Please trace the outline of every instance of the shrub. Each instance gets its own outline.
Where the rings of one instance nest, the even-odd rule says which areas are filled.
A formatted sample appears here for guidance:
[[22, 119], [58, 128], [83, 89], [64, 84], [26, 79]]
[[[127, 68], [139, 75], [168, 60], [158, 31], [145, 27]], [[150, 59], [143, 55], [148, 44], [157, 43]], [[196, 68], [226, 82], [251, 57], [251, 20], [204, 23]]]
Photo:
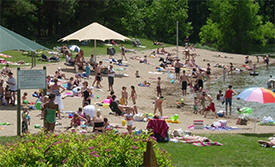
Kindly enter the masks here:
[[95, 167], [100, 166], [116, 167], [127, 166], [142, 166], [143, 160], [143, 153], [146, 149], [146, 142], [150, 141], [153, 143], [157, 161], [159, 166], [172, 166], [167, 152], [158, 148], [154, 139], [147, 135], [141, 135], [139, 136], [127, 134], [115, 134], [111, 131], [104, 134], [92, 135], [77, 134], [75, 133], [49, 134], [47, 135], [43, 133], [26, 135], [23, 139], [16, 142], [16, 143], [0, 147], [0, 166], [78, 166], [91, 166]]

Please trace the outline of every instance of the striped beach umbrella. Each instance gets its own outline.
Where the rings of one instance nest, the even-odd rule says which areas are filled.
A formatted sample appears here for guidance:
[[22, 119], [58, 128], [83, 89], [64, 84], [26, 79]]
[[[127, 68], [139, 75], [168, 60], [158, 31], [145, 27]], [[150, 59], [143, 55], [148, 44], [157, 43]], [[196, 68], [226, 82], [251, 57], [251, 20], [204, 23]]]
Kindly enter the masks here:
[[256, 102], [264, 104], [267, 103], [275, 103], [275, 93], [274, 93], [270, 90], [265, 88], [257, 87], [251, 87], [253, 88], [248, 88], [241, 92], [237, 97], [238, 98], [242, 99], [249, 102]]

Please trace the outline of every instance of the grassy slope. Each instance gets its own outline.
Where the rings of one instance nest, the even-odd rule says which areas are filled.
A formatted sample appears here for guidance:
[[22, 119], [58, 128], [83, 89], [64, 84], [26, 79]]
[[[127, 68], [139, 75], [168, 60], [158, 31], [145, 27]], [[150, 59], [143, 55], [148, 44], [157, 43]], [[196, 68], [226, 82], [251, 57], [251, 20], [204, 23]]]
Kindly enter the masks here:
[[[93, 41], [92, 41], [86, 45], [82, 45], [82, 44], [76, 41], [71, 41], [69, 42], [60, 43], [56, 42], [45, 42], [44, 45], [50, 49], [53, 49], [53, 47], [60, 46], [65, 45], [63, 44], [70, 45], [78, 45], [84, 52], [84, 56], [88, 57], [92, 54], [94, 53], [94, 45]], [[22, 56], [22, 52], [18, 51], [5, 51], [1, 53], [13, 56], [11, 57], [13, 58], [4, 58], [8, 61], [15, 62], [22, 61], [22, 60], [26, 63], [31, 63], [31, 56], [23, 55]], [[138, 51], [144, 50], [153, 49], [160, 47], [161, 46], [155, 46], [151, 40], [145, 39], [140, 39], [142, 43], [143, 46], [146, 46], [146, 48], [137, 48], [132, 45], [131, 41], [121, 42], [117, 42], [120, 44], [124, 44], [125, 47], [129, 49], [134, 49]], [[108, 46], [104, 45], [104, 43], [100, 41], [97, 41], [97, 45], [96, 52], [97, 50], [97, 55], [106, 55]], [[116, 54], [119, 55], [120, 53], [119, 45], [115, 47], [116, 51]], [[37, 64], [46, 63], [37, 59], [37, 63]], [[172, 46], [174, 45], [167, 44], [163, 45], [166, 47]], [[50, 55], [45, 51], [43, 52], [49, 57]], [[37, 58], [41, 58], [41, 55], [37, 55]], [[4, 65], [0, 65], [1, 68]]]
[[274, 166], [275, 162], [275, 148], [267, 148], [261, 147], [256, 141], [262, 139], [266, 140], [270, 135], [243, 135], [239, 134], [235, 135], [225, 134], [208, 134], [207, 137], [214, 141], [220, 142], [224, 144], [223, 146], [197, 147], [189, 144], [175, 143], [168, 143], [160, 144], [158, 145], [168, 151], [171, 155], [172, 161], [174, 165], [178, 167], [185, 166]]

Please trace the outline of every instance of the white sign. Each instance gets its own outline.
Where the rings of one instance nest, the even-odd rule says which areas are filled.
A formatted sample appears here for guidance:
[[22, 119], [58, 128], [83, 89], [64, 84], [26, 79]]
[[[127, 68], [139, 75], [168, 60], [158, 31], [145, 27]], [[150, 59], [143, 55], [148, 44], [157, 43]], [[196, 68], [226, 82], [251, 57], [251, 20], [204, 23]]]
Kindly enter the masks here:
[[17, 73], [17, 89], [46, 89], [46, 70], [18, 70]]

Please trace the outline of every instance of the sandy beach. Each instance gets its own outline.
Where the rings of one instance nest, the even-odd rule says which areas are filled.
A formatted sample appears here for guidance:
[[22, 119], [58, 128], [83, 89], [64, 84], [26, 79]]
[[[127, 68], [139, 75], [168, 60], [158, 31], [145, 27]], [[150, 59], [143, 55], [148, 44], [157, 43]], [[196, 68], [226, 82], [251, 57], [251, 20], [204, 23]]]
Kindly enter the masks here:
[[[120, 98], [121, 94], [121, 87], [126, 85], [129, 95], [130, 93], [130, 86], [133, 85], [136, 87], [137, 96], [137, 108], [139, 113], [153, 113], [154, 106], [153, 103], [156, 96], [156, 80], [158, 76], [162, 78], [161, 84], [163, 95], [165, 99], [163, 106], [164, 115], [168, 117], [178, 113], [180, 123], [169, 123], [170, 130], [176, 129], [180, 128], [184, 130], [189, 130], [188, 127], [193, 124], [193, 120], [203, 120], [205, 125], [210, 125], [215, 121], [222, 119], [228, 121], [226, 125], [241, 128], [238, 130], [224, 131], [196, 130], [191, 130], [194, 133], [275, 133], [275, 126], [261, 126], [257, 125], [255, 130], [255, 121], [249, 121], [247, 126], [236, 125], [236, 118], [215, 118], [214, 114], [209, 112], [207, 118], [203, 118], [203, 116], [199, 114], [193, 114], [193, 97], [189, 88], [187, 89], [188, 95], [184, 97], [184, 107], [178, 108], [176, 106], [176, 101], [182, 98], [181, 87], [177, 80], [173, 85], [168, 77], [167, 71], [160, 74], [153, 74], [149, 72], [157, 72], [156, 68], [159, 64], [159, 57], [153, 58], [148, 56], [153, 50], [147, 50], [135, 53], [126, 53], [128, 60], [125, 64], [129, 67], [123, 67], [115, 65], [113, 69], [123, 68], [115, 73], [123, 73], [129, 75], [126, 77], [116, 77], [114, 83], [114, 89], [116, 96]], [[224, 53], [200, 49], [196, 49], [195, 52], [200, 55], [196, 57], [196, 63], [202, 68], [206, 68], [207, 63], [210, 63], [212, 72], [211, 79], [207, 84], [214, 82], [217, 77], [221, 77], [222, 73], [222, 68], [214, 67], [216, 63], [227, 65], [232, 62], [235, 67], [241, 67], [244, 62], [245, 55]], [[12, 125], [4, 126], [0, 126], [0, 136], [16, 136], [16, 106], [0, 106], [0, 122], [8, 122]], [[47, 75], [53, 75], [57, 68], [61, 67], [67, 78], [75, 75], [73, 67], [64, 66], [64, 62], [58, 62], [60, 63], [47, 64]], [[92, 104], [103, 101], [109, 93], [108, 91], [108, 80], [105, 75], [102, 82], [103, 90], [93, 89], [92, 91], [95, 98], [92, 98]], [[64, 111], [76, 111], [82, 104], [82, 97], [66, 97], [63, 101], [64, 107]], [[28, 130], [32, 133], [35, 133], [41, 130], [34, 128], [35, 124], [43, 125], [40, 115], [41, 111], [35, 110], [30, 110], [31, 123]], [[111, 110], [97, 105], [96, 108], [101, 110], [103, 117], [107, 117], [112, 125], [120, 125], [124, 117], [120, 117], [108, 114], [112, 111]], [[68, 114], [63, 114], [61, 120], [56, 121], [61, 124], [56, 126], [57, 132], [64, 131], [64, 127], [68, 127], [70, 123], [70, 119], [68, 118]], [[147, 54], [149, 64], [139, 63], [139, 61], [129, 57], [137, 56], [142, 57]], [[110, 64], [104, 60], [109, 57], [106, 55], [97, 55], [97, 61], [102, 60], [104, 66], [108, 66]], [[137, 129], [145, 129], [147, 122], [136, 122], [135, 120], [134, 125]], [[31, 97], [32, 93], [37, 90], [22, 90], [22, 92], [27, 92], [29, 100], [34, 102], [35, 98]], [[139, 87], [138, 83], [145, 81], [145, 80], [151, 82], [151, 87]], [[181, 51], [185, 48], [179, 47], [179, 57], [182, 63], [184, 56]], [[176, 55], [175, 47], [166, 48], [166, 50]], [[89, 82], [89, 86], [91, 86], [95, 76], [90, 76], [90, 79], [84, 79]], [[250, 55], [250, 60], [256, 63], [256, 57]], [[136, 78], [135, 75], [136, 70], [139, 70], [140, 78]], [[34, 69], [42, 69], [43, 65], [39, 65]], [[189, 69], [185, 69], [188, 74], [192, 72], [190, 67]], [[12, 69], [15, 77], [16, 75], [16, 69]], [[271, 64], [275, 63], [275, 60], [271, 58]], [[260, 59], [260, 64], [256, 67], [264, 65]], [[120, 58], [120, 55], [116, 55], [115, 58]], [[238, 102], [237, 101], [233, 101], [233, 105]], [[128, 104], [132, 105], [131, 99]], [[124, 127], [122, 131], [126, 130]]]

